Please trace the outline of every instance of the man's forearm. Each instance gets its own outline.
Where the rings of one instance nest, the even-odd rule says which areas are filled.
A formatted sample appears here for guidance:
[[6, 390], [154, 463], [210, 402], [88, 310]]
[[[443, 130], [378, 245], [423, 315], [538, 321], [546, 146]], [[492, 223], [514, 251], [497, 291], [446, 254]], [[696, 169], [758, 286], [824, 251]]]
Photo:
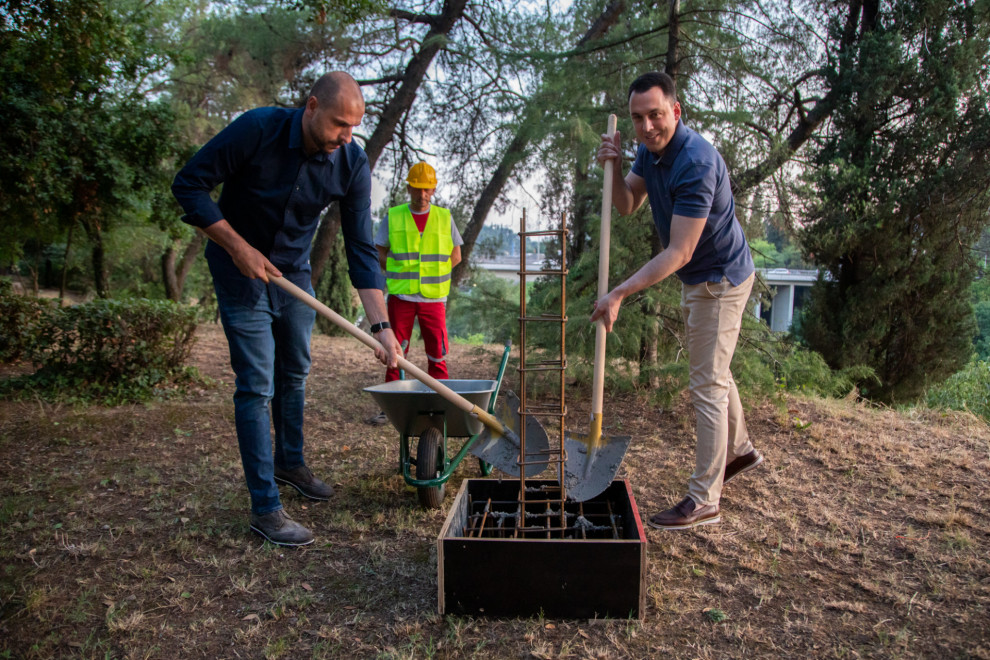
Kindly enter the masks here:
[[368, 321], [373, 325], [388, 320], [388, 315], [383, 293], [380, 289], [374, 288], [372, 289], [358, 289], [358, 293]]
[[226, 250], [241, 273], [250, 278], [259, 278], [268, 282], [268, 274], [280, 276], [281, 272], [269, 262], [267, 258], [240, 236], [226, 220], [223, 219], [201, 229], [210, 239]]
[[657, 255], [621, 284], [615, 288], [615, 292], [624, 299], [665, 279], [675, 272], [684, 265], [674, 252], [668, 249]]
[[634, 211], [635, 197], [633, 192], [622, 173], [621, 161], [617, 160], [613, 162], [612, 183], [612, 203], [620, 215], [628, 215]]
[[225, 219], [201, 229], [206, 236], [226, 250], [232, 256], [251, 246], [233, 228]]

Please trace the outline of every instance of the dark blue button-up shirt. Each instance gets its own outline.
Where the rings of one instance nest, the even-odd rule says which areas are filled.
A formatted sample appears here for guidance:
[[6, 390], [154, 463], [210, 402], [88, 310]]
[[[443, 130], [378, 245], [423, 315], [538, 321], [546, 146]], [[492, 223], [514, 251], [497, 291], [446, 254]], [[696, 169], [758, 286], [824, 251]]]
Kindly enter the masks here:
[[690, 218], [708, 218], [690, 261], [676, 273], [683, 283], [690, 285], [707, 281], [718, 282], [725, 276], [733, 286], [737, 286], [754, 272], [754, 264], [742, 227], [736, 218], [728, 171], [723, 159], [714, 147], [699, 134], [678, 121], [674, 135], [661, 154], [653, 154], [640, 144], [632, 172], [644, 179], [654, 221], [663, 246], [669, 246], [672, 216], [676, 214]]
[[[309, 251], [322, 211], [333, 201], [339, 201], [350, 280], [357, 289], [384, 288], [377, 250], [373, 244], [370, 208], [371, 175], [365, 151], [352, 142], [329, 154], [321, 152], [309, 157], [304, 153], [301, 122], [304, 109], [258, 108], [244, 113], [207, 143], [178, 173], [172, 185], [172, 192], [186, 213], [182, 221], [197, 227], [206, 227], [224, 218], [253, 247], [259, 250], [291, 281], [306, 289], [310, 278]], [[243, 277], [224, 248], [210, 241], [205, 252], [216, 283], [248, 305], [254, 305], [266, 289], [263, 281]], [[218, 202], [214, 202], [209, 193], [222, 182], [223, 188]]]

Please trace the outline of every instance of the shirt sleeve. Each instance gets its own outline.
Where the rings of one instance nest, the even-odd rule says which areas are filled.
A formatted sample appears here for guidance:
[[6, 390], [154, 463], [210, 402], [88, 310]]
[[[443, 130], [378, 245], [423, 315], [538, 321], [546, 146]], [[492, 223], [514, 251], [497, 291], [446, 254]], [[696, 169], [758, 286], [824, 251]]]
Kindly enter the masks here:
[[254, 154], [262, 137], [260, 127], [251, 112], [241, 115], [214, 137], [195, 154], [177, 174], [172, 185], [173, 195], [186, 213], [182, 218], [183, 222], [196, 227], [205, 228], [223, 219], [223, 213], [211, 196], [212, 191]]
[[385, 279], [381, 271], [378, 252], [372, 239], [371, 198], [371, 178], [369, 164], [361, 151], [361, 156], [356, 164], [357, 168], [352, 177], [345, 196], [340, 200], [341, 222], [350, 279], [353, 286], [358, 289], [385, 289]]
[[711, 211], [716, 183], [716, 177], [715, 166], [702, 162], [694, 162], [681, 172], [672, 188], [673, 208], [673, 214], [691, 218], [708, 218]]
[[453, 217], [451, 217], [451, 231], [452, 241], [454, 246], [460, 246], [464, 244], [462, 237], [454, 221]]
[[390, 245], [389, 236], [388, 214], [387, 213], [379, 225], [374, 241], [377, 246], [387, 247]]

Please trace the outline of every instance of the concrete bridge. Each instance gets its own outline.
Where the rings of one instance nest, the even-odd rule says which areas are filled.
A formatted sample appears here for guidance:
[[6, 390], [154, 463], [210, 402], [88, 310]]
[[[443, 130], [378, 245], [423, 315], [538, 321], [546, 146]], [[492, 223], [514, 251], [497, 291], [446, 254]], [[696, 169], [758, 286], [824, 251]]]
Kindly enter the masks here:
[[[759, 268], [757, 273], [763, 283], [769, 288], [772, 295], [769, 305], [765, 303], [766, 289], [758, 282], [754, 288], [754, 297], [759, 294], [754, 311], [756, 316], [763, 319], [773, 331], [784, 332], [790, 329], [796, 309], [800, 309], [810, 288], [817, 279], [818, 271], [780, 268]], [[487, 271], [498, 277], [518, 284], [519, 256], [501, 256], [494, 260], [474, 262], [473, 266]], [[532, 271], [541, 268], [544, 258], [543, 254], [527, 254], [527, 268]]]

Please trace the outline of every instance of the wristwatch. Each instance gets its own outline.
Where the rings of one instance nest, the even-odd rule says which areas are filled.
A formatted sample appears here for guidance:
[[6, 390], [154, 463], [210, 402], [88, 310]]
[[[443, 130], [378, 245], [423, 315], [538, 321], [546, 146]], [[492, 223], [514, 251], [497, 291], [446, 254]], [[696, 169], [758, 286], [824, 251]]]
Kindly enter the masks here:
[[370, 328], [370, 332], [374, 335], [385, 329], [391, 328], [389, 321], [384, 321], [379, 323], [373, 324]]

